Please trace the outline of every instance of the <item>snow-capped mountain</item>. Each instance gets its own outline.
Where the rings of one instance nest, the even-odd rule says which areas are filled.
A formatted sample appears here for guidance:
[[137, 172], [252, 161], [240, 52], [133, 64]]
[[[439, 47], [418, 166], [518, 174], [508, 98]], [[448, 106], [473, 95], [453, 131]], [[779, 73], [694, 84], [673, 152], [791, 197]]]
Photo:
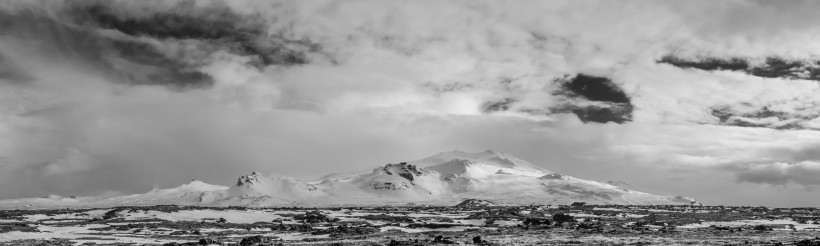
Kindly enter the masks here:
[[325, 196], [326, 194], [314, 185], [294, 178], [280, 175], [264, 175], [254, 171], [251, 175], [243, 176], [239, 178], [235, 186], [231, 188], [230, 193], [247, 197], [275, 197], [283, 199], [296, 200]]
[[662, 196], [636, 191], [614, 182], [607, 183], [585, 180], [553, 172], [508, 154], [488, 150], [477, 153], [458, 151], [443, 152], [430, 157], [414, 161], [389, 164], [375, 168], [371, 171], [352, 175], [328, 174], [318, 181], [310, 182], [276, 174], [266, 175], [256, 172], [239, 178], [234, 186], [230, 187], [209, 184], [195, 180], [178, 187], [169, 189], [155, 189], [147, 193], [127, 196], [68, 198], [61, 197], [9, 200], [0, 201], [0, 207], [39, 206], [108, 206], [165, 204], [223, 206], [234, 205], [245, 206], [312, 205], [372, 205], [404, 203], [452, 205], [466, 199], [481, 199], [500, 204], [569, 204], [575, 202], [585, 202], [589, 204], [698, 204], [694, 199], [678, 196]]

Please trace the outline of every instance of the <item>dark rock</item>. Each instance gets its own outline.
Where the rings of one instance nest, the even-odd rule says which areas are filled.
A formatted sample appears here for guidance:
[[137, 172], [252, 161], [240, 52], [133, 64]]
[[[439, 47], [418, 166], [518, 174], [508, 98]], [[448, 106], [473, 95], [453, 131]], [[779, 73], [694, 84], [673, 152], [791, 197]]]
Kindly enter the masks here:
[[25, 232], [39, 232], [39, 231], [36, 226], [31, 226], [25, 223], [6, 223], [4, 224], [0, 224], [0, 233], [10, 232], [14, 231]]
[[277, 237], [269, 237], [258, 235], [256, 236], [246, 237], [241, 240], [239, 244], [239, 246], [256, 246], [271, 245], [281, 240]]
[[200, 239], [198, 243], [201, 245], [219, 244], [221, 244], [220, 242], [210, 238], [202, 238], [204, 239]]
[[179, 243], [176, 242], [173, 242], [169, 243], [163, 244], [163, 246], [195, 246], [208, 245], [206, 244], [201, 244], [198, 242]]
[[576, 221], [571, 215], [567, 215], [560, 213], [553, 215], [552, 219], [556, 222], [554, 223], [560, 224], [566, 222], [576, 222]]
[[480, 236], [474, 236], [472, 240], [474, 244], [480, 244], [484, 242], [481, 238]]
[[486, 200], [476, 199], [467, 199], [456, 205], [455, 206], [455, 207], [460, 208], [471, 208], [482, 207], [495, 206], [496, 204], [492, 202]]
[[306, 213], [302, 215], [298, 215], [294, 216], [294, 219], [298, 220], [302, 220], [307, 223], [312, 223], [331, 222], [335, 222], [339, 221], [339, 219], [330, 217], [317, 210], [313, 210], [315, 211], [310, 211], [304, 212]]
[[756, 225], [756, 226], [752, 228], [757, 231], [770, 231], [774, 229], [769, 226], [765, 225]]
[[425, 245], [421, 243], [417, 240], [411, 241], [403, 241], [391, 240], [389, 244], [387, 245], [392, 246], [423, 246]]
[[7, 242], [0, 242], [0, 245], [4, 246], [8, 245], [9, 246], [70, 246], [75, 244], [67, 239], [58, 238], [56, 239], [33, 239], [15, 240]]
[[113, 219], [117, 217], [119, 212], [123, 210], [124, 209], [116, 208], [118, 209], [113, 209], [105, 213], [102, 218], [104, 220], [109, 220]]
[[275, 224], [270, 227], [270, 228], [275, 231], [300, 231], [302, 232], [307, 231], [311, 231], [312, 227], [308, 224]]
[[540, 226], [544, 225], [547, 226], [552, 224], [550, 220], [547, 218], [537, 218], [527, 217], [523, 222], [524, 225], [529, 226]]
[[429, 228], [433, 229], [444, 228], [449, 228], [453, 227], [460, 226], [460, 224], [456, 224], [438, 223], [414, 223], [407, 226], [410, 228]]
[[337, 237], [345, 235], [364, 235], [371, 234], [379, 232], [379, 229], [371, 226], [350, 226], [346, 224], [342, 224], [341, 226], [333, 227], [326, 229], [316, 231], [311, 234], [317, 235], [324, 234], [331, 234], [330, 237]]
[[806, 239], [795, 242], [794, 245], [799, 246], [820, 246], [820, 238], [816, 238], [814, 239]]
[[439, 235], [440, 236], [436, 236], [433, 242], [433, 243], [444, 244], [455, 244], [455, 242], [450, 239], [450, 238]]
[[424, 170], [417, 167], [411, 164], [404, 162], [397, 164], [388, 164], [383, 167], [382, 170], [385, 174], [390, 175], [397, 175], [409, 181], [414, 181], [414, 176], [418, 176], [423, 174]]

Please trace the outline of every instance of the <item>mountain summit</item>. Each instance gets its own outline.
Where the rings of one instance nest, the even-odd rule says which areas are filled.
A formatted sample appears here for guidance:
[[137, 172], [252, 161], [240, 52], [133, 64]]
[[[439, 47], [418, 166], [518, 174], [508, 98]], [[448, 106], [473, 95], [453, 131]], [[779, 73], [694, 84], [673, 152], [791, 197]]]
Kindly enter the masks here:
[[[623, 182], [612, 182], [606, 183], [580, 179], [568, 175], [556, 173], [511, 155], [490, 150], [474, 153], [455, 150], [437, 154], [423, 159], [407, 162], [392, 163], [377, 167], [368, 172], [351, 175], [326, 175], [322, 180], [310, 182], [276, 174], [267, 175], [256, 172], [238, 178], [235, 186], [229, 187], [208, 184], [196, 179], [179, 187], [168, 189], [156, 189], [144, 194], [105, 198], [91, 197], [79, 198], [63, 206], [116, 206], [122, 204], [162, 204], [228, 206], [277, 206], [366, 205], [376, 205], [404, 203], [452, 205], [466, 199], [479, 199], [498, 204], [570, 204], [574, 202], [584, 202], [590, 204], [698, 204], [694, 199], [678, 196], [660, 196], [624, 188]], [[59, 201], [36, 199], [0, 200], [0, 207], [18, 206], [32, 203], [44, 206], [61, 205]]]
[[480, 178], [495, 174], [512, 174], [536, 177], [551, 173], [550, 171], [518, 158], [511, 155], [489, 150], [476, 153], [471, 153], [455, 150], [457, 151], [443, 152], [427, 158], [411, 162], [412, 163], [437, 172], [443, 175], [450, 175]]

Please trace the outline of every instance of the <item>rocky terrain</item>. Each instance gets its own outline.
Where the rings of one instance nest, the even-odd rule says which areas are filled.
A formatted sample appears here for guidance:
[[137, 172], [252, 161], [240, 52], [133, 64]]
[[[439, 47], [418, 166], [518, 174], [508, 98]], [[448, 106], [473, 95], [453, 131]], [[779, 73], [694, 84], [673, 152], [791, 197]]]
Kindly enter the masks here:
[[499, 206], [482, 200], [468, 200], [454, 206], [404, 206], [293, 208], [197, 207], [174, 206], [122, 207], [100, 209], [12, 210], [0, 210], [0, 245], [293, 245], [443, 245], [447, 244], [500, 245], [819, 245], [820, 210], [813, 208], [784, 208], [666, 205], [588, 205], [578, 202], [573, 205], [531, 206]]

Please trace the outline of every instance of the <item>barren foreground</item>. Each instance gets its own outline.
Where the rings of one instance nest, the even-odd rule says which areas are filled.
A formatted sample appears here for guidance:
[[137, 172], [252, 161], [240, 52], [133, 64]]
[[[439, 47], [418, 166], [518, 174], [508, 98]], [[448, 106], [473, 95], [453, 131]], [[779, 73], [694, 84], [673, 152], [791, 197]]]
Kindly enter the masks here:
[[751, 245], [820, 245], [820, 212], [813, 208], [787, 209], [772, 209], [760, 207], [687, 206], [592, 206], [580, 204], [572, 206], [488, 206], [478, 201], [471, 201], [453, 207], [401, 206], [379, 207], [297, 208], [277, 208], [255, 209], [235, 207], [214, 208], [169, 206], [47, 210], [0, 210], [0, 245], [280, 245], [423, 245], [446, 244], [522, 245], [718, 245], [736, 244]]

